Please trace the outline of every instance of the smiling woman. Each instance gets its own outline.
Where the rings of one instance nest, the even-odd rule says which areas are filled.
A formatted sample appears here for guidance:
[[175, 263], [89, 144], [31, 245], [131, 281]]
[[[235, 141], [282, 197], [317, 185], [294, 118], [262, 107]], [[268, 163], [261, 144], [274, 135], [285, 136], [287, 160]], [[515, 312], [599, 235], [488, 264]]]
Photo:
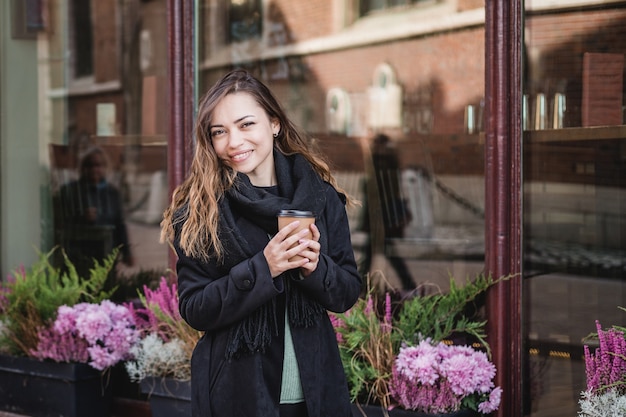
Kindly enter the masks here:
[[[172, 241], [178, 256], [177, 267], [181, 316], [195, 329], [206, 332], [197, 345], [192, 358], [192, 408], [194, 417], [243, 415], [269, 417], [352, 416], [346, 380], [328, 311], [344, 312], [355, 303], [361, 291], [361, 280], [356, 266], [345, 205], [348, 199], [337, 187], [326, 163], [292, 124], [269, 89], [246, 71], [236, 70], [227, 74], [208, 91], [200, 102], [195, 130], [196, 150], [189, 177], [176, 189], [162, 224], [162, 236]], [[277, 216], [282, 210], [305, 210], [317, 214], [313, 223], [300, 229], [300, 220], [291, 221], [279, 230]]]
[[215, 108], [211, 122], [210, 134], [215, 151], [222, 162], [234, 170], [248, 175], [252, 184], [259, 187], [276, 185], [276, 175], [274, 170], [273, 143], [280, 129], [280, 125], [277, 119], [270, 120], [267, 114], [259, 104], [247, 93], [236, 93], [225, 96]]

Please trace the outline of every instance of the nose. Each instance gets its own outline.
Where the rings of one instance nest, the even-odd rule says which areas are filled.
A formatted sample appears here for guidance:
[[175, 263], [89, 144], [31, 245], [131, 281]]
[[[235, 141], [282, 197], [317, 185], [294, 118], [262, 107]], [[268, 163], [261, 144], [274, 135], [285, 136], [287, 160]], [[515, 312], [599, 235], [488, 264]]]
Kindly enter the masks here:
[[230, 148], [237, 148], [243, 144], [244, 142], [244, 137], [243, 132], [240, 131], [236, 129], [234, 129], [230, 132], [229, 139], [229, 144], [228, 144]]

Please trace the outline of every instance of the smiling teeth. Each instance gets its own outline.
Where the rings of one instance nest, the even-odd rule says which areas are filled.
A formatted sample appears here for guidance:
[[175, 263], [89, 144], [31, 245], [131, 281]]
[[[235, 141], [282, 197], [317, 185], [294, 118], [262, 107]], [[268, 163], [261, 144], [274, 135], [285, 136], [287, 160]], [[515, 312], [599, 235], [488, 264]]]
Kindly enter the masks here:
[[246, 158], [251, 152], [249, 151], [247, 152], [235, 155], [231, 158], [234, 161], [238, 161]]

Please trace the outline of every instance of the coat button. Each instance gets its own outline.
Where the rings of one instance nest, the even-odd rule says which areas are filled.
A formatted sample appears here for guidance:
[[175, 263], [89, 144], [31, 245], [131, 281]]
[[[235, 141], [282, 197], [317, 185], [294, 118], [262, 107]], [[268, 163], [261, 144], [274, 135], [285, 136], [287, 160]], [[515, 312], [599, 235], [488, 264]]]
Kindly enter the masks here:
[[251, 280], [247, 279], [244, 279], [242, 283], [245, 288], [249, 288], [251, 285]]

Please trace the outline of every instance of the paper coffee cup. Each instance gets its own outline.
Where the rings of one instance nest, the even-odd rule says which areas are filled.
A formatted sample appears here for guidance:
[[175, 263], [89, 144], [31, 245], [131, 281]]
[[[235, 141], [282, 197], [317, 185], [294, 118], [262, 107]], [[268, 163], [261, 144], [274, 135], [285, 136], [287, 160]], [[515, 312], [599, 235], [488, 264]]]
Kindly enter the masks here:
[[[291, 235], [295, 234], [304, 229], [308, 230], [308, 235], [304, 237], [312, 240], [312, 234], [309, 226], [315, 222], [315, 216], [313, 212], [300, 210], [281, 210], [278, 214], [278, 229], [280, 230], [287, 225], [297, 220], [301, 222], [299, 226]], [[292, 262], [297, 260], [304, 259], [300, 256], [296, 255], [288, 260]], [[292, 247], [297, 246], [296, 242]]]

